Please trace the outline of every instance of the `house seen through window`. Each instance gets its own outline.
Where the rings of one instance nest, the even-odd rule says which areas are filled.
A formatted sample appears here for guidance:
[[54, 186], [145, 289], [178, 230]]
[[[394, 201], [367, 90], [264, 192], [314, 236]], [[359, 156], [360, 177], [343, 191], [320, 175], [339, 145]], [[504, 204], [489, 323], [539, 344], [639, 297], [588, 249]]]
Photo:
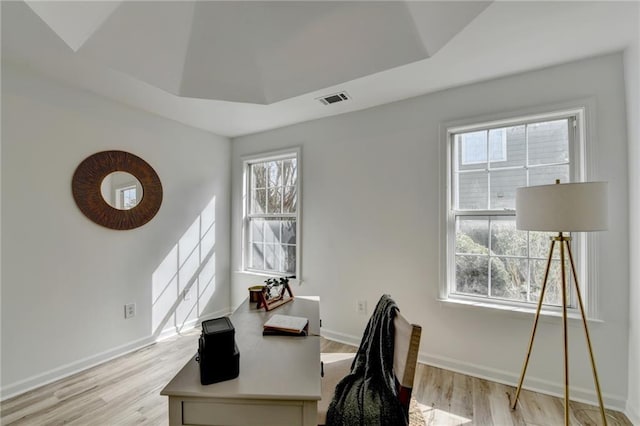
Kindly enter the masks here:
[[[576, 126], [578, 115], [563, 113], [543, 118], [524, 118], [497, 125], [483, 124], [448, 130], [451, 156], [449, 166], [451, 183], [449, 197], [447, 275], [447, 297], [489, 300], [500, 303], [515, 304], [537, 303], [549, 251], [549, 237], [555, 233], [518, 231], [515, 226], [515, 192], [518, 187], [548, 184], [554, 184], [557, 178], [564, 183], [572, 181], [572, 176], [577, 176], [578, 161], [574, 156], [579, 137]], [[544, 303], [550, 305], [561, 305], [561, 284], [559, 255], [556, 250], [557, 258], [553, 258]], [[575, 294], [570, 294], [573, 307]]]
[[507, 161], [506, 142], [506, 129], [494, 129], [490, 132], [482, 131], [465, 133], [460, 135], [461, 164], [465, 165], [486, 163], [487, 155], [492, 162]]
[[299, 207], [298, 190], [298, 164], [297, 155], [290, 154], [283, 156], [249, 161], [245, 163], [245, 175], [247, 184], [246, 197], [244, 269], [248, 271], [270, 273], [289, 276], [297, 275], [298, 254], [298, 211]]

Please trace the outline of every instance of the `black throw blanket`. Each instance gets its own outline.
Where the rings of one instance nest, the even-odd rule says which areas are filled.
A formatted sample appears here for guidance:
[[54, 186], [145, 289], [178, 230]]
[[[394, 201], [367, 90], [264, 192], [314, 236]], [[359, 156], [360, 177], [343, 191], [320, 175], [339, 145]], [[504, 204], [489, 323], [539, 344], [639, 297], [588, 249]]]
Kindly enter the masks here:
[[396, 304], [389, 295], [383, 295], [379, 301], [367, 325], [359, 348], [348, 375], [340, 381], [336, 387], [334, 397], [329, 406], [326, 419], [326, 426], [354, 426], [387, 425], [391, 426], [408, 425], [407, 415], [399, 401], [393, 367], [395, 330], [393, 321], [398, 309]]

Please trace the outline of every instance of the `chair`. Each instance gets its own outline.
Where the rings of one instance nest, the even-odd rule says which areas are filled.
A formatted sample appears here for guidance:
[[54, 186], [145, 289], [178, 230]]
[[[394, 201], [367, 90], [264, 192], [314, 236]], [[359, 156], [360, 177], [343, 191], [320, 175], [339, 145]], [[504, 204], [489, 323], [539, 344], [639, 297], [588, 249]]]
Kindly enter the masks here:
[[[399, 385], [398, 390], [398, 396], [401, 404], [408, 415], [417, 362], [421, 331], [421, 326], [409, 323], [398, 311], [394, 321], [395, 332], [394, 343], [394, 360], [393, 364], [394, 374]], [[321, 357], [323, 365], [322, 390], [322, 398], [318, 403], [318, 425], [325, 425], [328, 408], [334, 394], [334, 390], [339, 381], [349, 373], [356, 353], [322, 353]]]

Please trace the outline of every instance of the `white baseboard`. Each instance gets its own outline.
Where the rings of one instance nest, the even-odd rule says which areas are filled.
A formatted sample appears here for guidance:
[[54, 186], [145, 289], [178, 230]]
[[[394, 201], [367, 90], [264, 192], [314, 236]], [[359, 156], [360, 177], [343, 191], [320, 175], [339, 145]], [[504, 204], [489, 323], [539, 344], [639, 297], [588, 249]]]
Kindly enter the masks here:
[[640, 411], [640, 407], [633, 407], [629, 401], [627, 403], [626, 409], [624, 413], [632, 424], [635, 425], [640, 425]]
[[5, 400], [80, 372], [142, 348], [161, 340], [174, 336], [179, 333], [187, 331], [197, 326], [201, 321], [226, 315], [232, 311], [229, 307], [203, 316], [185, 323], [178, 328], [173, 326], [163, 330], [158, 337], [148, 336], [134, 341], [85, 358], [75, 361], [0, 388], [0, 402]]
[[354, 336], [322, 328], [321, 327], [321, 335], [326, 338], [330, 340], [349, 345], [359, 347], [360, 343], [362, 337], [354, 337]]
[[5, 386], [0, 389], [0, 401], [10, 398], [82, 371], [152, 344], [156, 341], [153, 337], [149, 336], [120, 346], [61, 366], [40, 374], [35, 375], [23, 380]]
[[[503, 384], [510, 386], [516, 387], [520, 378], [518, 373], [517, 375], [512, 373], [479, 365], [428, 354], [420, 352], [418, 361], [424, 364]], [[564, 382], [554, 382], [527, 375], [523, 388], [532, 391], [557, 397], [564, 398]], [[595, 389], [586, 388], [570, 386], [571, 400], [597, 406], [598, 401]], [[624, 412], [626, 404], [626, 398], [622, 396], [603, 393], [603, 401], [606, 408], [612, 409], [617, 411]]]
[[[164, 330], [155, 340], [152, 335], [103, 352], [59, 367], [6, 386], [0, 389], [0, 401], [13, 397], [103, 363], [159, 341], [196, 327], [201, 321], [226, 315], [230, 313], [232, 309], [226, 308], [203, 316], [185, 323], [179, 327], [171, 327]], [[511, 373], [482, 366], [432, 355], [421, 352], [419, 356], [419, 362], [436, 367], [512, 386], [516, 385], [519, 377]], [[606, 407], [612, 409], [623, 412], [633, 424], [640, 424], [640, 415], [634, 408], [628, 405], [624, 397], [607, 394], [603, 394], [603, 399]], [[528, 376], [525, 383], [525, 388], [537, 392], [559, 397], [563, 396], [563, 384], [548, 381]], [[322, 328], [322, 336], [338, 342], [358, 347], [362, 337], [333, 331]], [[572, 400], [597, 405], [597, 399], [594, 391], [590, 389], [571, 387]]]
[[[424, 364], [507, 385], [516, 387], [520, 376], [505, 371], [443, 357], [433, 355], [420, 351], [418, 361]], [[564, 383], [548, 381], [527, 375], [524, 388], [533, 391], [562, 398], [564, 397]], [[637, 413], [632, 413], [632, 409], [626, 406], [626, 398], [618, 395], [603, 394], [603, 402], [607, 408], [622, 412], [635, 424], [640, 425], [640, 422], [636, 422], [632, 417], [637, 418]], [[593, 405], [598, 405], [595, 389], [582, 388], [571, 386], [571, 400]], [[322, 328], [320, 332], [322, 336], [338, 342], [358, 347], [362, 338]]]

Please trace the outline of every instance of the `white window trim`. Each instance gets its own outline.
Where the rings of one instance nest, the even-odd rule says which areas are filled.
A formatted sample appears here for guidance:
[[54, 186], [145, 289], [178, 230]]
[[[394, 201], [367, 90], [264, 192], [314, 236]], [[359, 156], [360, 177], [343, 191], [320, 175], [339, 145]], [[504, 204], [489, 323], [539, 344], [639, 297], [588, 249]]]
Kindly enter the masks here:
[[[507, 126], [515, 122], [519, 123], [540, 121], [557, 118], [561, 115], [574, 115], [578, 117], [576, 132], [577, 142], [570, 145], [572, 159], [570, 172], [573, 181], [590, 181], [597, 173], [592, 153], [593, 150], [590, 135], [595, 135], [594, 117], [595, 103], [593, 97], [565, 103], [543, 106], [504, 113], [445, 122], [440, 124], [440, 211], [440, 264], [438, 300], [465, 307], [482, 308], [491, 308], [497, 310], [515, 312], [535, 313], [536, 308], [535, 304], [482, 298], [470, 296], [450, 295], [451, 277], [455, 267], [455, 258], [449, 255], [454, 243], [455, 222], [452, 218], [452, 174], [453, 146], [451, 142], [452, 134], [467, 131], [479, 130], [483, 128]], [[600, 321], [598, 273], [598, 232], [578, 233], [574, 236], [573, 248], [581, 294], [584, 302], [587, 319], [596, 321]], [[544, 305], [542, 311], [543, 315], [558, 316], [560, 308]], [[577, 308], [569, 309], [569, 315], [576, 318], [579, 314]]]
[[302, 150], [300, 146], [290, 148], [242, 156], [241, 158], [243, 170], [242, 193], [243, 197], [242, 220], [241, 272], [252, 275], [264, 277], [285, 276], [289, 276], [290, 274], [258, 270], [254, 270], [248, 267], [247, 263], [249, 247], [249, 234], [248, 230], [249, 218], [248, 212], [250, 199], [249, 193], [250, 189], [249, 170], [251, 164], [258, 162], [278, 160], [295, 156], [296, 160], [297, 168], [296, 190], [297, 194], [297, 205], [295, 215], [291, 214], [282, 215], [296, 217], [296, 262], [295, 281], [302, 282], [301, 256], [302, 252], [301, 220], [302, 216]]

